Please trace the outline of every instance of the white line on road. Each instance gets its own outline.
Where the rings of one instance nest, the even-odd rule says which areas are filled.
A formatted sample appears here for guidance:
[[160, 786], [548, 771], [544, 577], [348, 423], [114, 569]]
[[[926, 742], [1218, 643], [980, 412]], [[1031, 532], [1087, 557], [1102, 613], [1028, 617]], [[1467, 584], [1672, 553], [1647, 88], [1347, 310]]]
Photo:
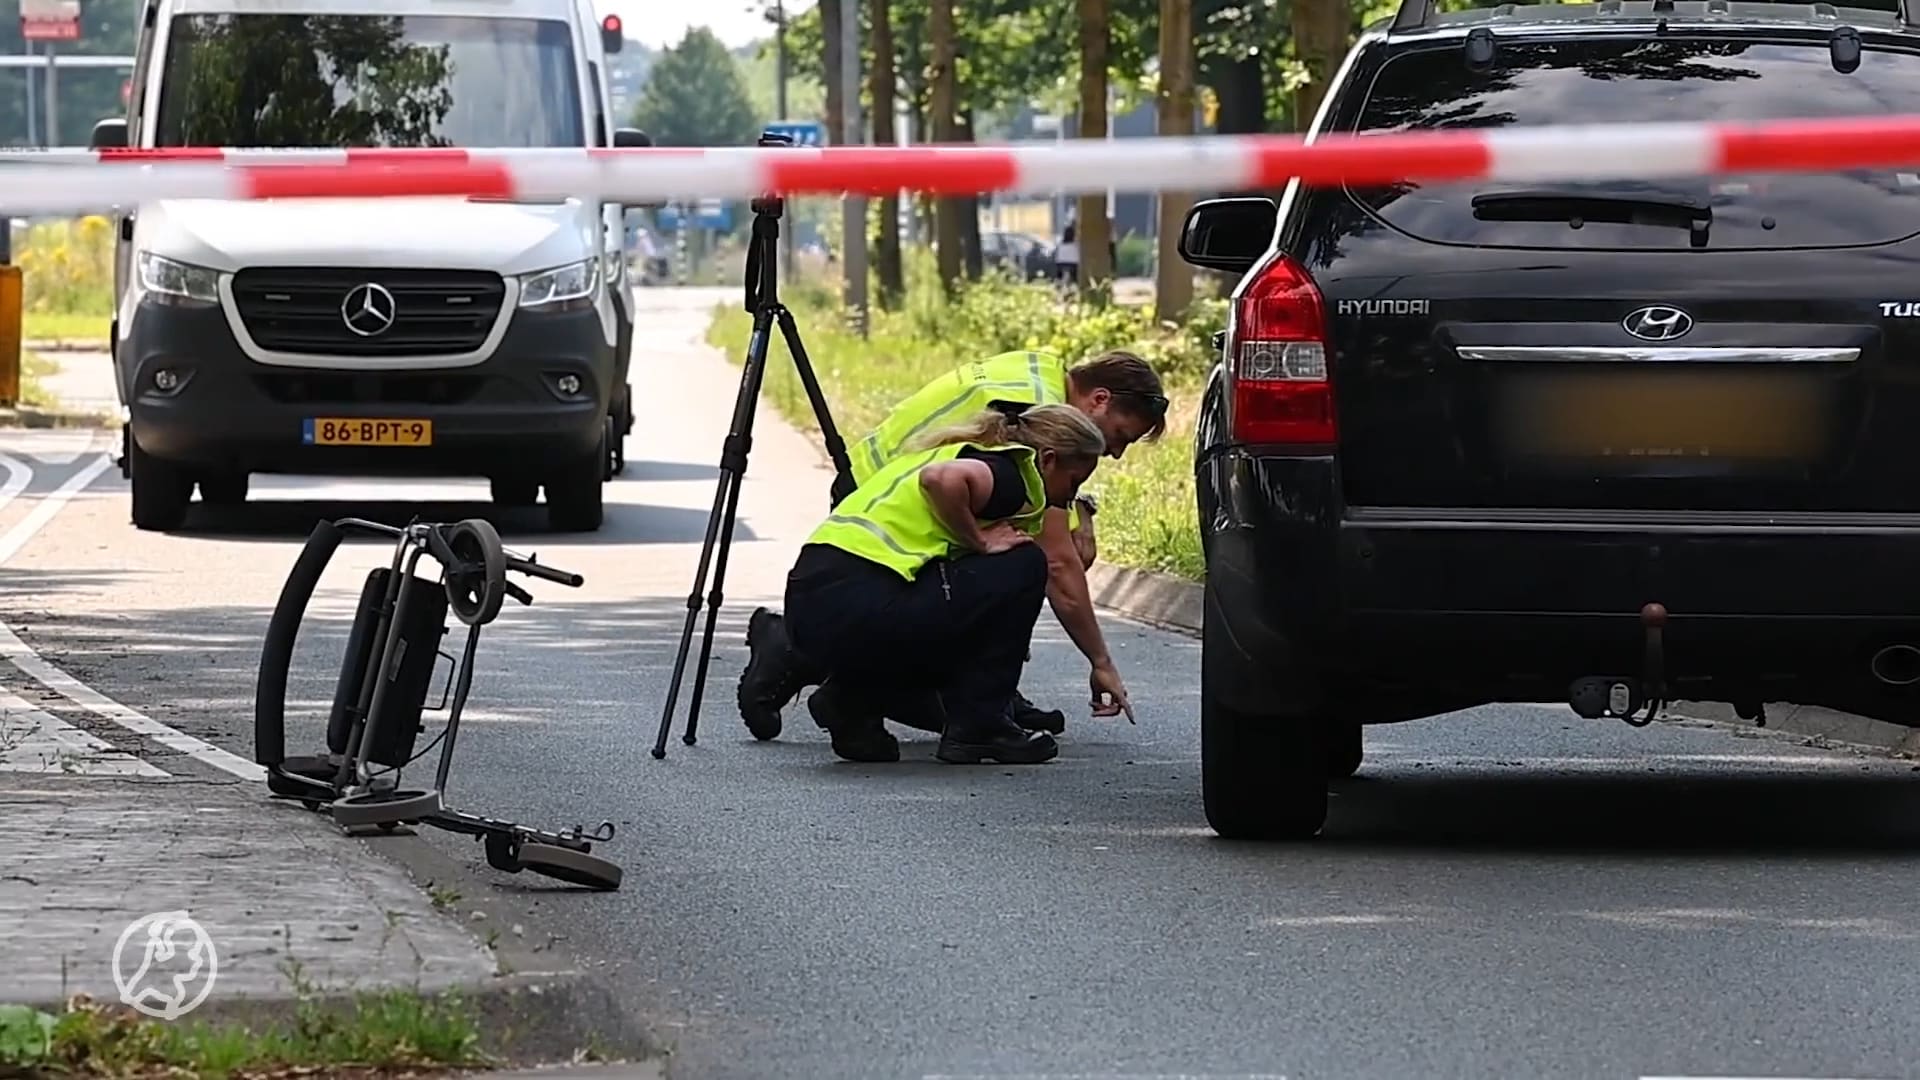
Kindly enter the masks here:
[[0, 484], [0, 508], [4, 507], [22, 492], [30, 484], [33, 474], [32, 469], [24, 463], [0, 453], [0, 468], [4, 468], [7, 474], [7, 478], [4, 484]]
[[[0, 652], [20, 671], [84, 708], [125, 729], [151, 739], [204, 764], [249, 781], [264, 780], [265, 772], [261, 766], [157, 721], [98, 692], [44, 659], [0, 622]], [[54, 491], [42, 497], [34, 510], [0, 537], [0, 565], [10, 559], [70, 501], [113, 463], [103, 453]]]
[[165, 778], [169, 775], [155, 766], [49, 714], [10, 692], [0, 690], [0, 771], [50, 773], [87, 776], [132, 776]]

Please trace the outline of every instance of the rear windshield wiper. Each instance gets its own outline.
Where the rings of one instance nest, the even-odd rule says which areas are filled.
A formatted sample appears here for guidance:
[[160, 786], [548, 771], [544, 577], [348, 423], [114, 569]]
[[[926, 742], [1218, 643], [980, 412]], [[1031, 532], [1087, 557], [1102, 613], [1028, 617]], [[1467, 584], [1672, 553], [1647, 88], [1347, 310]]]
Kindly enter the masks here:
[[1712, 206], [1705, 198], [1678, 194], [1659, 194], [1595, 191], [1558, 191], [1548, 189], [1487, 192], [1475, 195], [1471, 201], [1476, 219], [1496, 221], [1567, 221], [1576, 228], [1587, 221], [1689, 228], [1692, 247], [1704, 247], [1712, 218]]

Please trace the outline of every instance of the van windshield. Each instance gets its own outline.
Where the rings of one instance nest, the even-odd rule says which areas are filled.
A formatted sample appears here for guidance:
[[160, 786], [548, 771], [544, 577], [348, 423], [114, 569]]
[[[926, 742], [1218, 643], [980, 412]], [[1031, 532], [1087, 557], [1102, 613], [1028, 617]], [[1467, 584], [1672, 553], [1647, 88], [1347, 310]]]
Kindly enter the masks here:
[[500, 17], [240, 14], [194, 14], [177, 17], [171, 26], [153, 139], [154, 146], [297, 147], [576, 147], [586, 144], [570, 28], [564, 21]]

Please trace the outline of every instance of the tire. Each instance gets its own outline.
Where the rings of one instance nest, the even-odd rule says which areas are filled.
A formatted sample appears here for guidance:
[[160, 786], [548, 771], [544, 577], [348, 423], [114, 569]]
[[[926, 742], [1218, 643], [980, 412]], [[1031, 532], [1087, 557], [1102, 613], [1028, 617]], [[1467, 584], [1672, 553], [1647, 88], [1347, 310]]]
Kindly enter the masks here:
[[1327, 724], [1326, 759], [1326, 770], [1329, 780], [1340, 780], [1352, 777], [1362, 765], [1364, 757], [1364, 726], [1357, 723], [1336, 721]]
[[534, 505], [537, 500], [539, 485], [536, 480], [513, 477], [502, 478], [496, 477], [490, 480], [492, 501], [497, 505], [507, 507], [525, 507]]
[[1209, 683], [1221, 667], [1249, 662], [1231, 646], [1208, 605], [1202, 633], [1201, 739], [1203, 806], [1208, 823], [1220, 837], [1231, 840], [1302, 841], [1317, 837], [1324, 825], [1328, 804], [1328, 782], [1322, 726], [1313, 717], [1242, 713], [1225, 707]]
[[237, 506], [246, 503], [249, 491], [249, 474], [242, 472], [203, 475], [198, 481], [201, 500], [209, 506]]
[[609, 458], [604, 425], [601, 440], [591, 454], [572, 463], [562, 475], [549, 479], [545, 485], [550, 528], [559, 531], [593, 531], [600, 528], [604, 517], [603, 499], [606, 470]]
[[131, 520], [137, 529], [148, 531], [167, 531], [179, 528], [187, 516], [194, 487], [194, 479], [178, 466], [147, 454], [133, 438], [128, 441], [129, 476], [131, 483]]
[[518, 860], [524, 869], [570, 883], [604, 891], [618, 890], [624, 873], [619, 866], [590, 854], [569, 848], [535, 843], [522, 843], [519, 848]]
[[446, 541], [450, 549], [464, 562], [480, 562], [480, 569], [446, 577], [446, 589], [450, 608], [461, 622], [471, 627], [488, 624], [497, 617], [505, 598], [506, 555], [496, 529], [485, 519], [473, 518], [457, 522], [447, 531]]

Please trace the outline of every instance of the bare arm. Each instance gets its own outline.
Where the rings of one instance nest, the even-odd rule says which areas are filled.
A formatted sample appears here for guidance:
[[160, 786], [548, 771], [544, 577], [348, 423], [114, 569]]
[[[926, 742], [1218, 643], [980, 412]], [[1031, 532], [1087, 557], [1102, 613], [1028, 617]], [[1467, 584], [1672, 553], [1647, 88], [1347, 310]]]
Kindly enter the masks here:
[[1047, 595], [1054, 614], [1075, 644], [1094, 667], [1108, 667], [1112, 662], [1090, 596], [1083, 556], [1069, 529], [1067, 511], [1050, 507], [1046, 512], [1038, 542], [1047, 555], [1049, 569]]
[[935, 514], [963, 544], [976, 551], [985, 551], [987, 547], [977, 516], [991, 497], [994, 479], [991, 468], [983, 461], [961, 458], [930, 464], [920, 471], [919, 482]]

